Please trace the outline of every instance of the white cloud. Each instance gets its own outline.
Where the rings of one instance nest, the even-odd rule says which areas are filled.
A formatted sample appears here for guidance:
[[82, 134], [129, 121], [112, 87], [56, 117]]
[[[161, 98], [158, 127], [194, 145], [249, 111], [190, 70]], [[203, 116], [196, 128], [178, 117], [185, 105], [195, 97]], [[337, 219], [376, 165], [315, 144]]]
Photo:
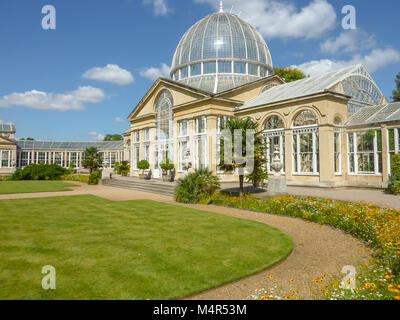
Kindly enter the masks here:
[[114, 121], [119, 123], [123, 123], [127, 122], [127, 120], [120, 117], [116, 117], [114, 120]]
[[[239, 13], [242, 18], [256, 27], [264, 37], [269, 39], [276, 38], [304, 38], [306, 39], [319, 38], [328, 31], [335, 28], [337, 15], [333, 6], [326, 0], [313, 0], [305, 7], [298, 9], [293, 1], [261, 0], [225, 0], [224, 4], [227, 12], [233, 6], [234, 10]], [[208, 3], [217, 9], [219, 2], [214, 0], [195, 0], [196, 3]]]
[[355, 30], [350, 30], [344, 31], [336, 38], [327, 40], [321, 44], [321, 51], [327, 53], [333, 54], [342, 53], [346, 53], [369, 49], [374, 48], [376, 44], [375, 35], [369, 35], [364, 31], [360, 29]]
[[126, 70], [121, 68], [117, 65], [113, 64], [109, 64], [104, 67], [95, 67], [86, 71], [82, 76], [83, 78], [88, 79], [112, 83], [120, 85], [127, 85], [134, 82], [134, 78], [130, 72]]
[[166, 0], [144, 0], [142, 4], [154, 6], [153, 7], [153, 13], [157, 16], [164, 16], [168, 14], [171, 10], [168, 5]]
[[55, 93], [48, 93], [35, 90], [29, 91], [22, 93], [14, 93], [4, 96], [0, 100], [0, 107], [5, 107], [22, 106], [35, 109], [44, 110], [55, 110], [59, 111], [78, 110], [84, 110], [84, 103], [100, 103], [105, 97], [104, 92], [100, 89], [89, 86], [84, 87], [79, 87], [77, 90], [61, 94]]
[[353, 65], [359, 64], [363, 64], [369, 72], [373, 73], [374, 72], [381, 68], [400, 61], [400, 52], [397, 51], [391, 48], [385, 49], [375, 49], [368, 54], [364, 56], [358, 55], [354, 55], [352, 59], [348, 61], [342, 60], [333, 60], [327, 59], [315, 60], [308, 62], [302, 64], [294, 67], [298, 68], [304, 72], [308, 75], [312, 76], [317, 75], [328, 72], [333, 71]]
[[148, 68], [141, 72], [140, 73], [141, 76], [149, 79], [154, 81], [158, 79], [160, 77], [165, 77], [169, 78], [170, 76], [171, 67], [164, 63], [162, 63], [161, 68], [157, 68], [153, 67]]
[[105, 137], [104, 135], [96, 132], [89, 132], [88, 135], [90, 136], [94, 139], [98, 141], [103, 141]]

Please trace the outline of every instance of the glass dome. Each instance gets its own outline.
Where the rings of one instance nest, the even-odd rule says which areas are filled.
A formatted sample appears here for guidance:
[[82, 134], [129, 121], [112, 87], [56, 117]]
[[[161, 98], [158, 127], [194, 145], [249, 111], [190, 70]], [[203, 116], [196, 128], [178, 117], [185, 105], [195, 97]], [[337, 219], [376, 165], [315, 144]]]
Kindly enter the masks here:
[[213, 93], [222, 92], [273, 74], [273, 66], [271, 56], [267, 44], [255, 28], [234, 14], [219, 12], [210, 15], [201, 20], [189, 29], [182, 38], [177, 48], [172, 62], [171, 75], [173, 80]]

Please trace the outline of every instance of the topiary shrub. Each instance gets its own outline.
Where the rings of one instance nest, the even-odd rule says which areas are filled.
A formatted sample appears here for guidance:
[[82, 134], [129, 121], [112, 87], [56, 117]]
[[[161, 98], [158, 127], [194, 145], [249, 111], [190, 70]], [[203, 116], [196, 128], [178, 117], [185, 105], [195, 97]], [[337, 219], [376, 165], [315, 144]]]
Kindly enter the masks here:
[[144, 170], [148, 170], [150, 167], [150, 165], [148, 161], [146, 160], [141, 160], [138, 164], [137, 166], [139, 170], [142, 170], [142, 174], [144, 174]]
[[16, 181], [21, 180], [61, 180], [63, 175], [68, 174], [68, 170], [58, 165], [54, 164], [49, 165], [43, 164], [30, 164], [24, 168], [16, 170], [13, 175], [11, 179]]
[[102, 176], [102, 172], [98, 170], [94, 171], [90, 174], [88, 184], [91, 185], [98, 185], [100, 181]]
[[216, 192], [220, 189], [220, 179], [207, 169], [200, 169], [195, 172], [188, 175], [183, 178], [178, 179], [177, 183], [178, 185], [175, 191], [175, 198], [177, 202], [193, 204], [204, 202], [206, 200]]
[[171, 161], [170, 159], [166, 159], [161, 162], [160, 166], [163, 172], [163, 175], [167, 175], [169, 171], [173, 170], [174, 169], [174, 165]]

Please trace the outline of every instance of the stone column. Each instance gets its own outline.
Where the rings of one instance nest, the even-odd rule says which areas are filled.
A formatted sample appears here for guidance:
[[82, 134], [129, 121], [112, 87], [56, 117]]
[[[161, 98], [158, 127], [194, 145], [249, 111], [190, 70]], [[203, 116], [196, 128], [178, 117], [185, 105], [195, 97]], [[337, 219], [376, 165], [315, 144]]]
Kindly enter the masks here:
[[290, 129], [285, 131], [285, 138], [284, 136], [285, 142], [285, 169], [286, 177], [287, 181], [292, 179], [294, 166], [293, 165], [293, 131], [294, 130]]
[[389, 180], [389, 168], [390, 164], [389, 151], [389, 134], [386, 125], [381, 125], [382, 138], [382, 181], [386, 188]]
[[319, 128], [319, 155], [320, 177], [320, 182], [334, 183], [335, 172], [334, 161], [335, 157], [334, 148], [334, 128], [326, 126]]
[[217, 116], [213, 115], [207, 117], [207, 142], [208, 158], [207, 163], [208, 161], [208, 167], [215, 175], [217, 172], [217, 158], [216, 160], [217, 152], [217, 148], [216, 144], [217, 140], [216, 133], [217, 135]]

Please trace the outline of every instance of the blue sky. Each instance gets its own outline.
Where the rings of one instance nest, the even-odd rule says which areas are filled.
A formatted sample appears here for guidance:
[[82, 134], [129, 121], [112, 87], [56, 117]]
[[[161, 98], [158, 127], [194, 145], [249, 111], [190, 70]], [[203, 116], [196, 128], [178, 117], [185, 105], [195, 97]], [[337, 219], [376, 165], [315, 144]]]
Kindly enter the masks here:
[[[0, 121], [16, 123], [18, 138], [31, 136], [36, 139], [59, 140], [92, 140], [108, 133], [121, 133], [129, 127], [129, 123], [123, 121], [150, 87], [157, 76], [166, 74], [171, 63], [173, 55], [181, 37], [189, 27], [218, 7], [218, 1], [211, 0], [39, 0], [2, 0], [0, 6]], [[275, 66], [298, 66], [309, 74], [329, 71], [349, 64], [362, 62], [371, 70], [376, 81], [389, 99], [394, 88], [394, 77], [400, 70], [400, 41], [396, 34], [400, 28], [398, 16], [400, 5], [399, 0], [364, 1], [360, 0], [303, 0], [299, 1], [255, 0], [224, 0], [225, 11], [234, 11], [257, 27], [269, 46]], [[344, 30], [341, 26], [342, 6], [352, 4], [357, 10], [357, 30]], [[42, 30], [42, 15], [42, 7], [46, 5], [53, 5], [56, 10], [56, 30]]]

